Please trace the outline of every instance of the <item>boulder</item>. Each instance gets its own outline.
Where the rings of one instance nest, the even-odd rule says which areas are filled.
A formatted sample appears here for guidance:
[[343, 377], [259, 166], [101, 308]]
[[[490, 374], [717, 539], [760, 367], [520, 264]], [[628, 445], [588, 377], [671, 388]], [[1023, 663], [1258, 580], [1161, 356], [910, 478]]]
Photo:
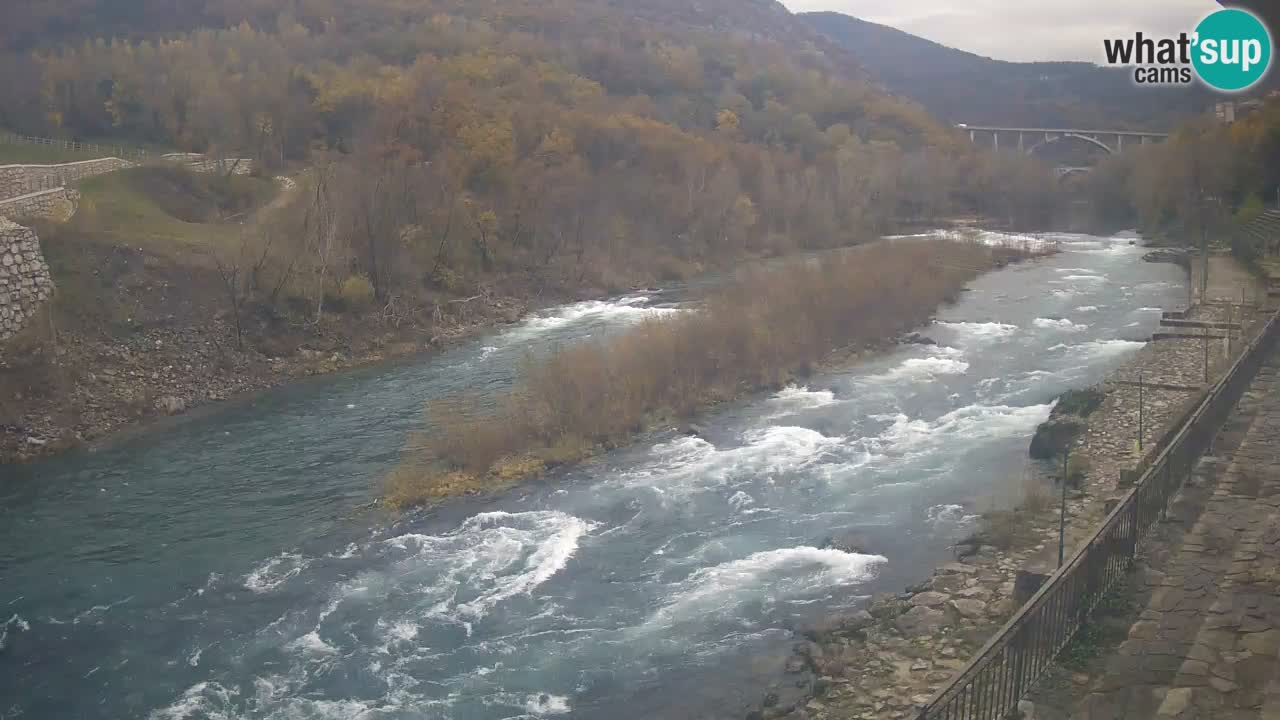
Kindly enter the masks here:
[[969, 619], [981, 619], [986, 615], [987, 611], [986, 603], [976, 599], [962, 599], [952, 599], [949, 604], [958, 613], [963, 617]]
[[849, 634], [859, 631], [873, 624], [875, 619], [867, 610], [858, 610], [851, 612], [843, 612], [831, 613], [804, 628], [801, 632], [805, 637], [815, 641], [827, 636]]
[[905, 636], [914, 637], [929, 634], [943, 627], [947, 622], [947, 615], [942, 611], [923, 606], [915, 606], [910, 610], [896, 618], [895, 625]]
[[862, 533], [854, 530], [847, 530], [836, 533], [825, 540], [822, 547], [839, 550], [843, 552], [854, 554], [870, 554], [868, 538]]
[[1035, 459], [1050, 459], [1063, 453], [1071, 445], [1084, 429], [1084, 425], [1079, 419], [1072, 416], [1061, 416], [1056, 418], [1052, 417], [1038, 427], [1030, 443], [1029, 452], [1030, 456]]
[[1186, 267], [1190, 266], [1190, 257], [1186, 250], [1173, 248], [1165, 248], [1146, 253], [1142, 259], [1147, 262], [1160, 263], [1171, 263]]
[[917, 594], [909, 600], [913, 606], [920, 607], [939, 607], [944, 605], [948, 601], [949, 596], [940, 592], [929, 591]]
[[931, 346], [937, 345], [936, 341], [917, 332], [910, 332], [900, 337], [899, 342], [903, 344], [913, 344]]

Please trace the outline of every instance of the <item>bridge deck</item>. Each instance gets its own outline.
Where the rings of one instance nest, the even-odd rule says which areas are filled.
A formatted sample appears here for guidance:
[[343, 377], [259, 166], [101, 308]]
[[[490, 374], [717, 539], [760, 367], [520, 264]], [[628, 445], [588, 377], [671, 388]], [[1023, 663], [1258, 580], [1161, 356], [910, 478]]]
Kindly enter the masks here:
[[1161, 132], [1125, 130], [1053, 128], [1009, 127], [970, 125], [966, 124], [957, 124], [957, 128], [968, 130], [990, 132], [1052, 133], [1070, 134], [1120, 136], [1129, 137], [1157, 137], [1166, 138], [1170, 134]]

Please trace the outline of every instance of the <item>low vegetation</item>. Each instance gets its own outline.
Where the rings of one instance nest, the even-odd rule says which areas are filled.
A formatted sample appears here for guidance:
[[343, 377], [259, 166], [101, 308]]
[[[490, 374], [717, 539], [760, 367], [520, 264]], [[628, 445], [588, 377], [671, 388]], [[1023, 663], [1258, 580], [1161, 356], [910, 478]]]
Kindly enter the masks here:
[[875, 243], [836, 254], [743, 273], [707, 300], [703, 309], [648, 321], [612, 339], [570, 347], [528, 367], [519, 385], [487, 411], [480, 410], [472, 397], [452, 397], [427, 407], [428, 430], [416, 439], [388, 483], [387, 498], [395, 506], [426, 502], [464, 490], [490, 489], [623, 442], [639, 432], [751, 390], [776, 387], [805, 374], [838, 349], [872, 347], [926, 321], [939, 304], [953, 300], [968, 281], [984, 271], [1030, 251], [945, 240]]

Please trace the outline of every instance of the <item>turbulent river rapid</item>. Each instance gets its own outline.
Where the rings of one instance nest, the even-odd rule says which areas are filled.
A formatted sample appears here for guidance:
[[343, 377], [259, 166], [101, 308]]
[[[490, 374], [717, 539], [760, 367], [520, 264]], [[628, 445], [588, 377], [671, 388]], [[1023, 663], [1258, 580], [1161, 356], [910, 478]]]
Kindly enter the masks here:
[[[428, 359], [303, 382], [100, 450], [75, 453], [27, 467], [0, 468], [0, 584], [0, 718], [193, 718], [336, 718], [739, 717], [777, 681], [795, 628], [832, 609], [856, 607], [870, 595], [925, 578], [984, 508], [1007, 501], [1020, 488], [1029, 438], [1059, 392], [1098, 381], [1151, 335], [1162, 308], [1178, 307], [1186, 293], [1181, 270], [1144, 261], [1128, 239], [1061, 234], [1062, 254], [987, 274], [922, 332], [939, 344], [910, 346], [779, 392], [724, 406], [700, 420], [700, 437], [665, 432], [504, 495], [396, 518], [365, 509], [429, 399], [461, 390], [491, 392], [508, 386], [526, 353], [609, 333], [656, 314], [688, 311], [664, 304], [664, 294], [563, 306]], [[822, 547], [833, 532], [861, 532], [868, 555]]]

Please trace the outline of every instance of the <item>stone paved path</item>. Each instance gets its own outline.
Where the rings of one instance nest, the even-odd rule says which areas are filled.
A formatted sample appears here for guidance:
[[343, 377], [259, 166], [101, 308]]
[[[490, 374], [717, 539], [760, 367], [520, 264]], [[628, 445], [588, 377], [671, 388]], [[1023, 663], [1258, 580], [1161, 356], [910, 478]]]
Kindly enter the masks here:
[[1147, 576], [1151, 599], [1107, 665], [1107, 672], [1071, 714], [1080, 720], [1108, 720], [1124, 718], [1232, 719], [1280, 720], [1280, 354], [1271, 356], [1243, 399], [1237, 412], [1249, 422], [1238, 447], [1202, 462], [1195, 481], [1208, 499], [1197, 511], [1181, 517], [1187, 529], [1179, 544], [1153, 558]]

